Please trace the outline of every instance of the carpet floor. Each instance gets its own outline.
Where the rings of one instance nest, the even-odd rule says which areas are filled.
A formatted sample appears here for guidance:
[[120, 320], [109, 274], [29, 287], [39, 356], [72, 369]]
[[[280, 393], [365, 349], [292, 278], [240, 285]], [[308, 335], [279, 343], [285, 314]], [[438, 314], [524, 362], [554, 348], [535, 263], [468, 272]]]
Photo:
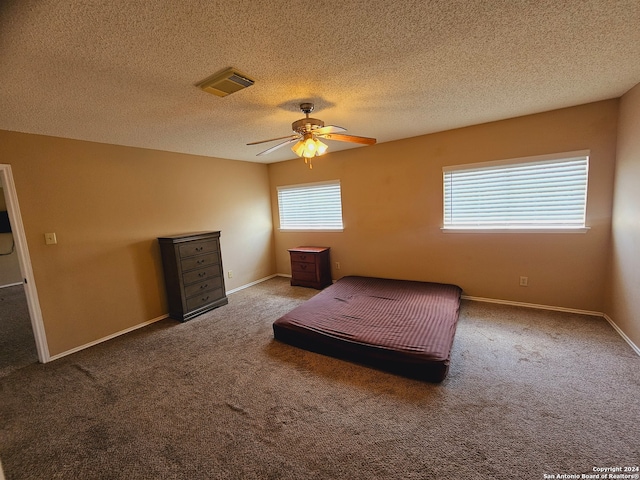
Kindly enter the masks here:
[[22, 367], [38, 362], [37, 352], [23, 285], [0, 288], [0, 378], [1, 378]]
[[230, 295], [228, 304], [184, 324], [168, 319], [50, 363], [28, 365], [0, 378], [0, 457], [8, 480], [41, 479], [541, 479], [554, 475], [594, 474], [594, 468], [640, 466], [640, 358], [602, 318], [463, 301], [449, 375], [441, 385], [419, 382], [288, 346], [273, 339], [271, 322], [315, 294], [315, 290], [290, 286], [287, 278], [275, 278]]

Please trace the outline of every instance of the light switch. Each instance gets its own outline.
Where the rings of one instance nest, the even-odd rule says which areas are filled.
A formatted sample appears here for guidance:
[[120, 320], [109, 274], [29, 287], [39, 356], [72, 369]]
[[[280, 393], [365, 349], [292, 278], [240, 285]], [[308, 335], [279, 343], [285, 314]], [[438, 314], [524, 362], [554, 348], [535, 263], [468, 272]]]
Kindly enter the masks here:
[[57, 240], [56, 235], [55, 233], [45, 233], [45, 242], [48, 246], [49, 245], [57, 244]]

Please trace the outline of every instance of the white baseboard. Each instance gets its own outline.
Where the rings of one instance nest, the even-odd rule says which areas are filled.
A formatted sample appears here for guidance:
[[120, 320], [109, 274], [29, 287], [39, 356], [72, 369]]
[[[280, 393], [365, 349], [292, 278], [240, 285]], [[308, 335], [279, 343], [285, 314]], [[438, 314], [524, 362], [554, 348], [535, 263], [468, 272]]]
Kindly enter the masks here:
[[[630, 338], [621, 330], [609, 316], [603, 313], [599, 312], [536, 304], [478, 297], [463, 295], [460, 297], [466, 300], [507, 305], [571, 313], [603, 317], [630, 346], [640, 357], [640, 348], [632, 342]], [[58, 354], [49, 357], [49, 362], [88, 348], [146, 326], [169, 317], [170, 315], [166, 314], [107, 336]], [[263, 282], [277, 276], [291, 278], [290, 274], [277, 273], [254, 281], [226, 292], [227, 295], [232, 294], [249, 287]]]
[[463, 294], [460, 298], [468, 300], [482, 302], [500, 304], [515, 306], [530, 308], [547, 310], [579, 314], [602, 317], [603, 313], [599, 312], [575, 309], [545, 305], [511, 301], [469, 296]]
[[603, 314], [603, 316], [607, 321], [616, 331], [631, 347], [640, 357], [640, 349], [620, 328], [607, 314]]
[[[91, 347], [114, 338], [144, 327], [161, 320], [168, 318], [168, 313], [150, 320], [107, 336], [69, 350], [49, 357], [48, 361], [52, 361]], [[268, 276], [234, 289], [227, 291], [226, 294], [231, 294], [257, 284], [278, 276], [275, 273], [274, 275]]]
[[114, 338], [144, 327], [161, 320], [168, 318], [170, 316], [167, 314], [160, 316], [153, 319], [123, 330], [107, 336], [91, 342], [74, 348], [69, 350], [49, 357], [49, 362], [77, 352], [96, 345]]
[[7, 288], [20, 285], [23, 285], [23, 282], [16, 282], [18, 283], [13, 283], [4, 285], [0, 285], [0, 288]]
[[231, 290], [226, 291], [226, 295], [232, 294], [249, 287], [258, 284], [275, 277], [279, 275], [280, 274], [272, 274], [274, 275], [267, 276], [247, 284], [241, 286]]
[[609, 316], [601, 312], [583, 310], [552, 306], [502, 300], [462, 295], [461, 298], [466, 300], [491, 303], [500, 304], [530, 308], [579, 314], [600, 317], [604, 318], [629, 345], [634, 351], [634, 352], [640, 356], [640, 349], [616, 324]]

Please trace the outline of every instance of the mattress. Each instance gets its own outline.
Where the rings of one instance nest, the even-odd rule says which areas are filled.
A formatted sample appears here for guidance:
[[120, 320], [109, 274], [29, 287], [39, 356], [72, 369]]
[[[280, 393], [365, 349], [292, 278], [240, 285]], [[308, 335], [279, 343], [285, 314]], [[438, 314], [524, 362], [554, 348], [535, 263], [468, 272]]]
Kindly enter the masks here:
[[369, 277], [348, 276], [342, 278], [273, 323], [274, 337], [278, 340], [305, 349], [369, 365], [399, 374], [432, 382], [441, 382], [448, 373], [452, 348], [459, 314], [461, 288], [456, 285]]

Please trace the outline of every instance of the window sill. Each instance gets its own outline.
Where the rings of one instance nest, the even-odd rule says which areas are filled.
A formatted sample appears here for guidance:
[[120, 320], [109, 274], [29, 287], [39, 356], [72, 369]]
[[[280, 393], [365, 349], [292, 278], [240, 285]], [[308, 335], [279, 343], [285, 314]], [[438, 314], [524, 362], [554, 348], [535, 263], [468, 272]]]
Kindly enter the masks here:
[[518, 227], [510, 228], [492, 228], [480, 227], [476, 228], [464, 227], [441, 227], [441, 231], [444, 233], [479, 233], [483, 234], [500, 233], [558, 233], [562, 234], [573, 233], [585, 233], [589, 231], [591, 227], [563, 227], [553, 228], [549, 227], [533, 228], [522, 228]]
[[323, 228], [315, 229], [311, 228], [289, 229], [279, 228], [278, 230], [281, 232], [342, 232], [345, 230], [343, 229], [321, 229]]

